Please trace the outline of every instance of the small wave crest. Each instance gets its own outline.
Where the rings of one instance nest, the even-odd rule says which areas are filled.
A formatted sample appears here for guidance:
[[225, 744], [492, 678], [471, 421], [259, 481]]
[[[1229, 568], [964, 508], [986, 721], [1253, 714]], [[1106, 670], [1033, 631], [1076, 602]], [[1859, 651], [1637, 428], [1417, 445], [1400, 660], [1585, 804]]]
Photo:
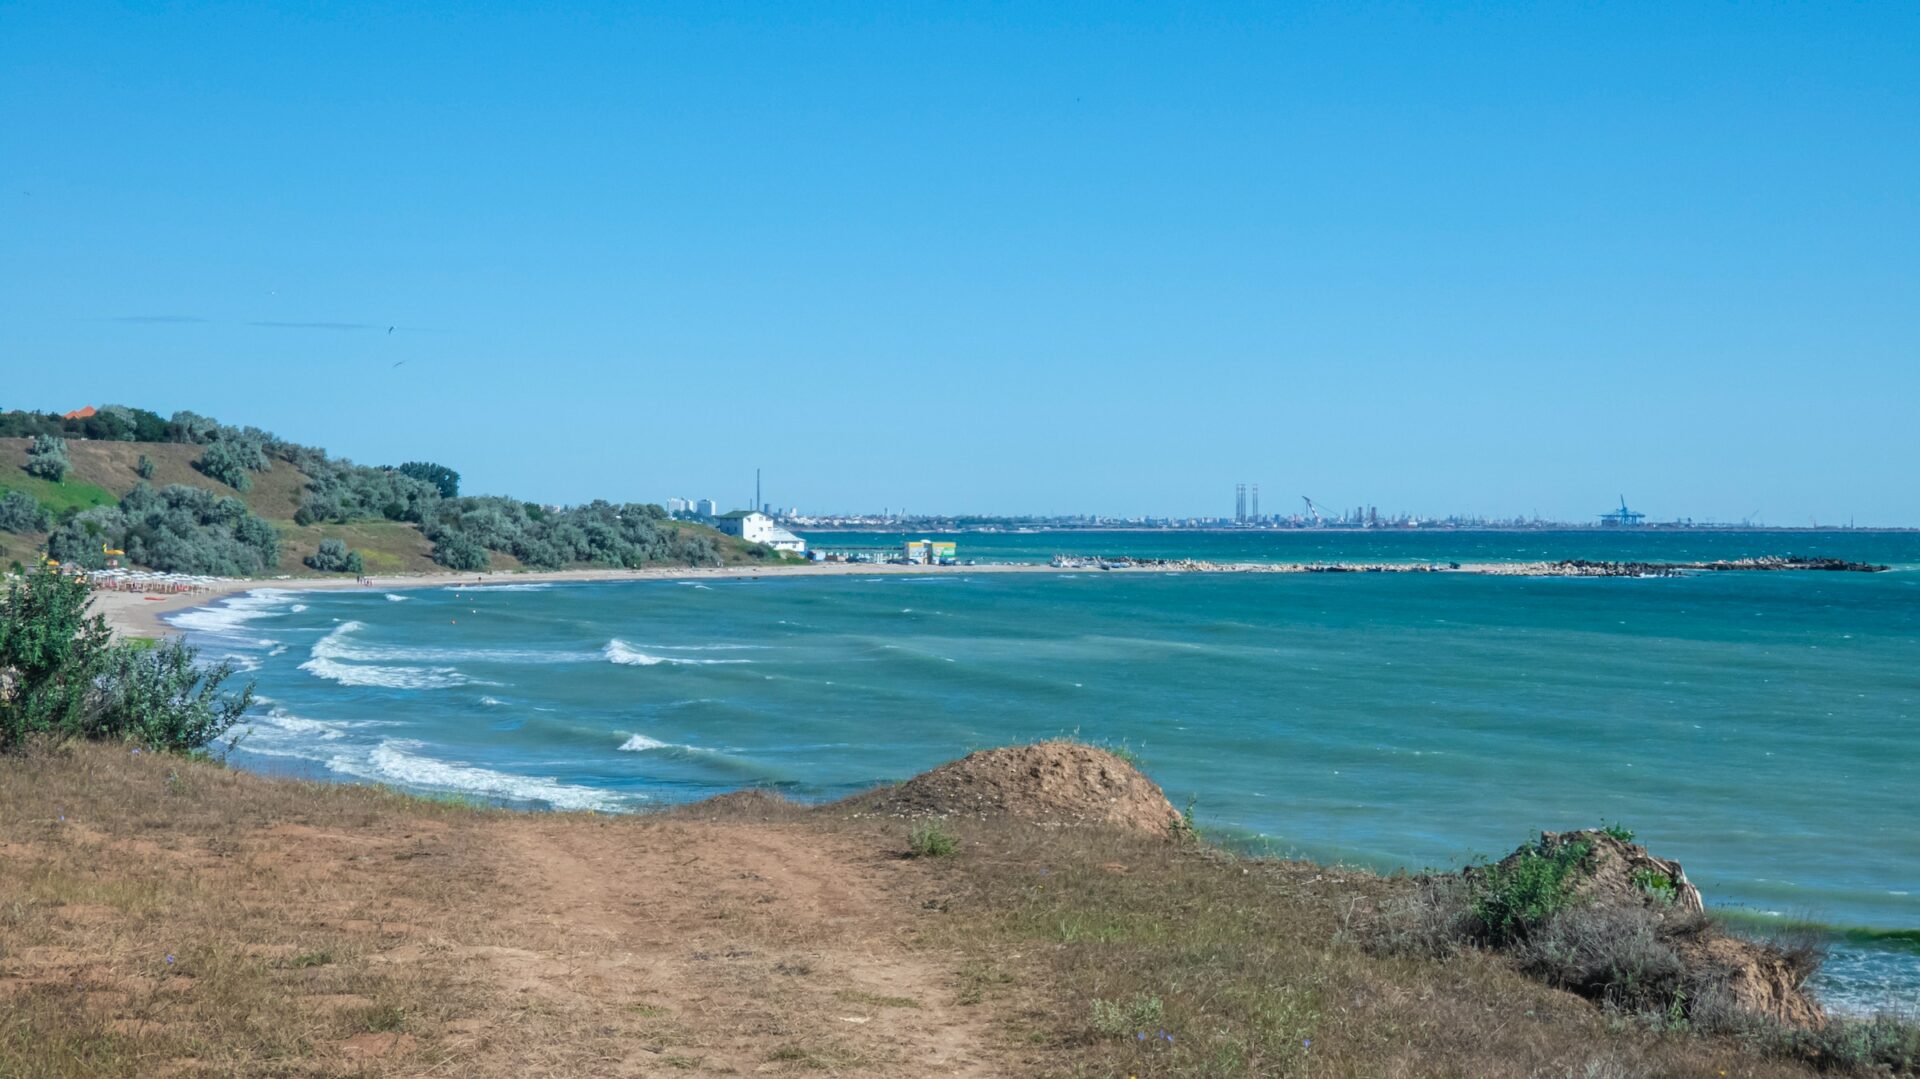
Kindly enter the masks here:
[[394, 593], [385, 593], [385, 599], [391, 602], [404, 602], [409, 601], [410, 597], [405, 596]]
[[606, 660], [615, 664], [637, 666], [650, 666], [662, 664], [685, 665], [717, 665], [742, 664], [752, 662], [744, 659], [706, 659], [687, 657], [654, 655], [640, 650], [622, 640], [615, 638], [602, 648], [602, 654]]

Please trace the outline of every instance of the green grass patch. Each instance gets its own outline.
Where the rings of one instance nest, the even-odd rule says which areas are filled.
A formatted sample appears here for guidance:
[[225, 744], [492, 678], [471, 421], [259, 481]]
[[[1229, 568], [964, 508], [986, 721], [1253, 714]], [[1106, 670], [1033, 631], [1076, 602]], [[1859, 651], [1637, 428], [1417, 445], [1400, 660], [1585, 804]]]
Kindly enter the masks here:
[[18, 467], [0, 471], [0, 491], [15, 490], [27, 494], [58, 516], [70, 510], [80, 511], [100, 506], [116, 506], [120, 500], [115, 494], [105, 488], [77, 479], [70, 473], [64, 481], [57, 483], [30, 475]]
[[909, 835], [909, 851], [912, 856], [922, 858], [951, 856], [957, 852], [959, 844], [958, 838], [938, 822], [929, 822], [914, 826]]

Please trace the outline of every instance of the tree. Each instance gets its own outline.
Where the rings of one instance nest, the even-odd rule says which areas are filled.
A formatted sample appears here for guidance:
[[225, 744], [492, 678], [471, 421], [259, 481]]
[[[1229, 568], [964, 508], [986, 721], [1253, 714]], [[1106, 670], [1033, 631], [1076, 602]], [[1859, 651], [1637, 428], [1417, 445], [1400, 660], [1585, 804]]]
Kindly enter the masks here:
[[42, 568], [21, 581], [9, 582], [4, 609], [0, 611], [0, 751], [11, 750], [33, 735], [66, 733], [81, 728], [96, 681], [106, 665], [111, 634], [102, 616], [86, 614], [91, 599], [87, 581]]
[[18, 491], [10, 491], [0, 498], [0, 530], [17, 533], [44, 532], [52, 529], [53, 515], [33, 497]]
[[399, 466], [398, 470], [401, 474], [430, 484], [436, 488], [442, 498], [452, 499], [458, 496], [460, 476], [457, 472], [444, 466], [428, 462], [409, 462]]
[[144, 480], [151, 480], [155, 472], [155, 465], [147, 455], [141, 454], [138, 459], [135, 470], [138, 476]]
[[432, 561], [457, 571], [476, 571], [486, 569], [490, 563], [487, 549], [462, 533], [448, 533], [437, 541], [432, 553]]
[[36, 435], [24, 469], [31, 475], [58, 483], [62, 481], [71, 464], [66, 454], [66, 443], [64, 439], [54, 435], [43, 434]]
[[343, 541], [329, 538], [321, 541], [315, 554], [306, 557], [303, 561], [308, 567], [324, 572], [339, 572], [359, 574], [364, 571], [363, 557], [358, 551], [349, 551]]
[[251, 483], [246, 464], [239, 453], [225, 442], [212, 442], [207, 445], [200, 458], [194, 462], [194, 467], [205, 475], [242, 492], [249, 490]]

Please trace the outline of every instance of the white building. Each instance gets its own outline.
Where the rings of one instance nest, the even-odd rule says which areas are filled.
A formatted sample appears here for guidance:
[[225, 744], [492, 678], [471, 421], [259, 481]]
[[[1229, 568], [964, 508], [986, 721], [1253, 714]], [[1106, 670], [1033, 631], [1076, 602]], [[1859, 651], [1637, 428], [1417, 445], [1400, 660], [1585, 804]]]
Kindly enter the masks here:
[[764, 544], [779, 551], [800, 554], [805, 552], [805, 541], [787, 530], [775, 524], [772, 518], [763, 513], [750, 511], [735, 511], [714, 519], [714, 526], [723, 533], [741, 538], [747, 542]]
[[693, 513], [694, 504], [692, 500], [675, 497], [666, 500], [665, 509], [671, 516], [679, 516]]
[[711, 499], [700, 499], [694, 505], [694, 511], [698, 516], [709, 517], [717, 515], [719, 511], [716, 503]]

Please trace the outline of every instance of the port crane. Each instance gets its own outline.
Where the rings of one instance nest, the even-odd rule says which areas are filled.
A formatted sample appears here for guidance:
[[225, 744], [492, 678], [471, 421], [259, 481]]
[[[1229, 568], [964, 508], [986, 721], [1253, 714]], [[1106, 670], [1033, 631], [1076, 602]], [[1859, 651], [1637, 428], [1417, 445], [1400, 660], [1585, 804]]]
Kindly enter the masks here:
[[1316, 525], [1320, 525], [1324, 523], [1323, 516], [1319, 508], [1310, 497], [1302, 495], [1302, 499], [1305, 505], [1306, 509]]

